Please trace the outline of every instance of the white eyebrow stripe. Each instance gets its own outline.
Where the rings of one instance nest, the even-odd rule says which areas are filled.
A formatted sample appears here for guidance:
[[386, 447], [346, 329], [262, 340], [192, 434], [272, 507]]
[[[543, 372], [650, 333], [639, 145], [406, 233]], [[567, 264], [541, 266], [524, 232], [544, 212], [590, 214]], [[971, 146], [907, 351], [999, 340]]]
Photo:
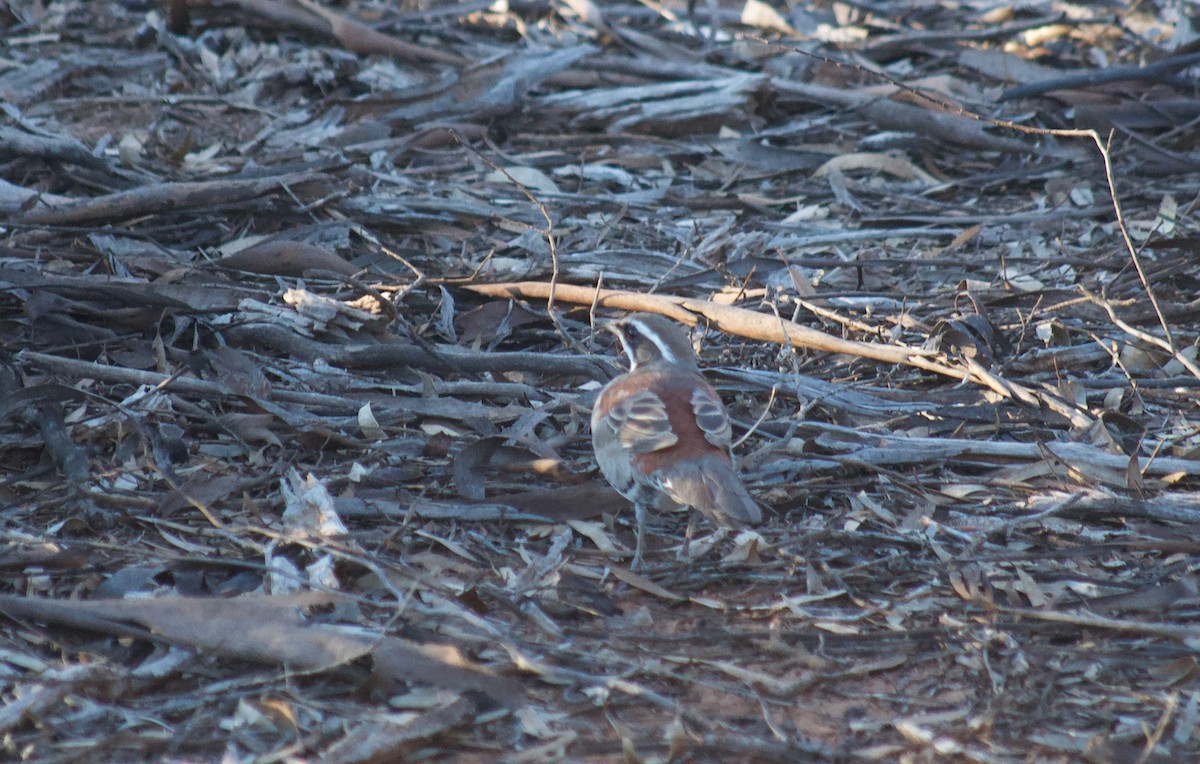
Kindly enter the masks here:
[[630, 370], [636, 369], [638, 364], [635, 353], [627, 340], [623, 331], [619, 331], [615, 333], [619, 342], [621, 345], [626, 356], [629, 360], [630, 366]]
[[644, 336], [649, 338], [655, 345], [658, 349], [662, 358], [667, 362], [672, 364], [679, 363], [679, 359], [669, 346], [665, 344], [662, 337], [645, 323], [639, 319], [633, 319], [630, 323], [635, 324]]

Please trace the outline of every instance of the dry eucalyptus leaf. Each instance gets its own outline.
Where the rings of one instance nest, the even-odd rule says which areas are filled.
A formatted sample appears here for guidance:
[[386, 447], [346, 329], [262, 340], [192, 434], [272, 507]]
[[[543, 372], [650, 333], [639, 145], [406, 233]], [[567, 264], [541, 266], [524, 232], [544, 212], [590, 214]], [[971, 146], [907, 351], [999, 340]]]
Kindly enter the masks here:
[[352, 277], [358, 270], [344, 259], [328, 249], [303, 242], [273, 239], [240, 250], [217, 261], [217, 265], [247, 272], [285, 276], [303, 276], [312, 271], [325, 271]]
[[385, 437], [385, 433], [375, 417], [370, 401], [359, 408], [357, 417], [360, 430], [364, 437], [369, 440], [380, 440]]
[[348, 533], [335, 508], [333, 498], [322, 482], [310, 473], [304, 479], [296, 469], [290, 468], [285, 478], [280, 480], [280, 487], [285, 505], [281, 518], [283, 525], [292, 533], [302, 536], [319, 537], [342, 536]]

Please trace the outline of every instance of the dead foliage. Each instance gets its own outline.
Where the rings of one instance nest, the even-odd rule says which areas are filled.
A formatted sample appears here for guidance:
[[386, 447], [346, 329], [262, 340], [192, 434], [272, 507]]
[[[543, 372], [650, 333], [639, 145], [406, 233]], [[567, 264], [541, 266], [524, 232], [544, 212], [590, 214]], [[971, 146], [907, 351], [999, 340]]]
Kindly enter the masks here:
[[[0, 284], [0, 455], [0, 680], [3, 759], [31, 761], [766, 761], [1175, 762], [1200, 758], [1198, 309], [1196, 21], [1180, 3], [602, 3], [165, 0], [161, 2], [0, 2]], [[613, 348], [590, 331], [593, 317], [626, 310], [658, 311], [688, 324], [736, 423], [741, 472], [769, 512], [765, 526], [733, 535], [677, 512], [656, 515], [646, 569], [630, 572], [631, 519], [623, 500], [594, 476], [586, 425], [594, 391], [619, 368]]]

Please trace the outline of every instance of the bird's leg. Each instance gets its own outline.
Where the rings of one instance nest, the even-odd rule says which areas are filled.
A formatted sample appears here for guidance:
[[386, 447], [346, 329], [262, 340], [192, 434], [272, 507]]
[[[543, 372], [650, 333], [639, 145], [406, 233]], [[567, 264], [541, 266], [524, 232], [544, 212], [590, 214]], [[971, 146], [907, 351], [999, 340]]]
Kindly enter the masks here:
[[688, 523], [686, 528], [683, 542], [680, 548], [679, 557], [680, 560], [691, 561], [691, 543], [696, 530], [695, 512], [688, 511]]
[[636, 529], [636, 545], [634, 557], [631, 566], [631, 570], [639, 570], [641, 566], [644, 547], [644, 539], [647, 510], [646, 506], [642, 501], [634, 502], [634, 506]]

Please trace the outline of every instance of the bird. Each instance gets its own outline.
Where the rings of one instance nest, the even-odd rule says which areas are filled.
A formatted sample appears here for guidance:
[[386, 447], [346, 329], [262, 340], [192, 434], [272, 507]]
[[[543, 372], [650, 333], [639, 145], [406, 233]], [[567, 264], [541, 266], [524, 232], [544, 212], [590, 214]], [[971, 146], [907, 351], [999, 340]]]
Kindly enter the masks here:
[[637, 531], [636, 548], [631, 568], [641, 568], [647, 510], [652, 507], [690, 506], [715, 524], [725, 527], [742, 527], [762, 523], [762, 510], [745, 488], [733, 465], [730, 421], [719, 395], [701, 374], [695, 354], [682, 327], [671, 319], [655, 314], [637, 313], [599, 325], [616, 335], [630, 363], [630, 370], [612, 379], [599, 391], [591, 415], [592, 444], [596, 460], [605, 479], [634, 506]]

